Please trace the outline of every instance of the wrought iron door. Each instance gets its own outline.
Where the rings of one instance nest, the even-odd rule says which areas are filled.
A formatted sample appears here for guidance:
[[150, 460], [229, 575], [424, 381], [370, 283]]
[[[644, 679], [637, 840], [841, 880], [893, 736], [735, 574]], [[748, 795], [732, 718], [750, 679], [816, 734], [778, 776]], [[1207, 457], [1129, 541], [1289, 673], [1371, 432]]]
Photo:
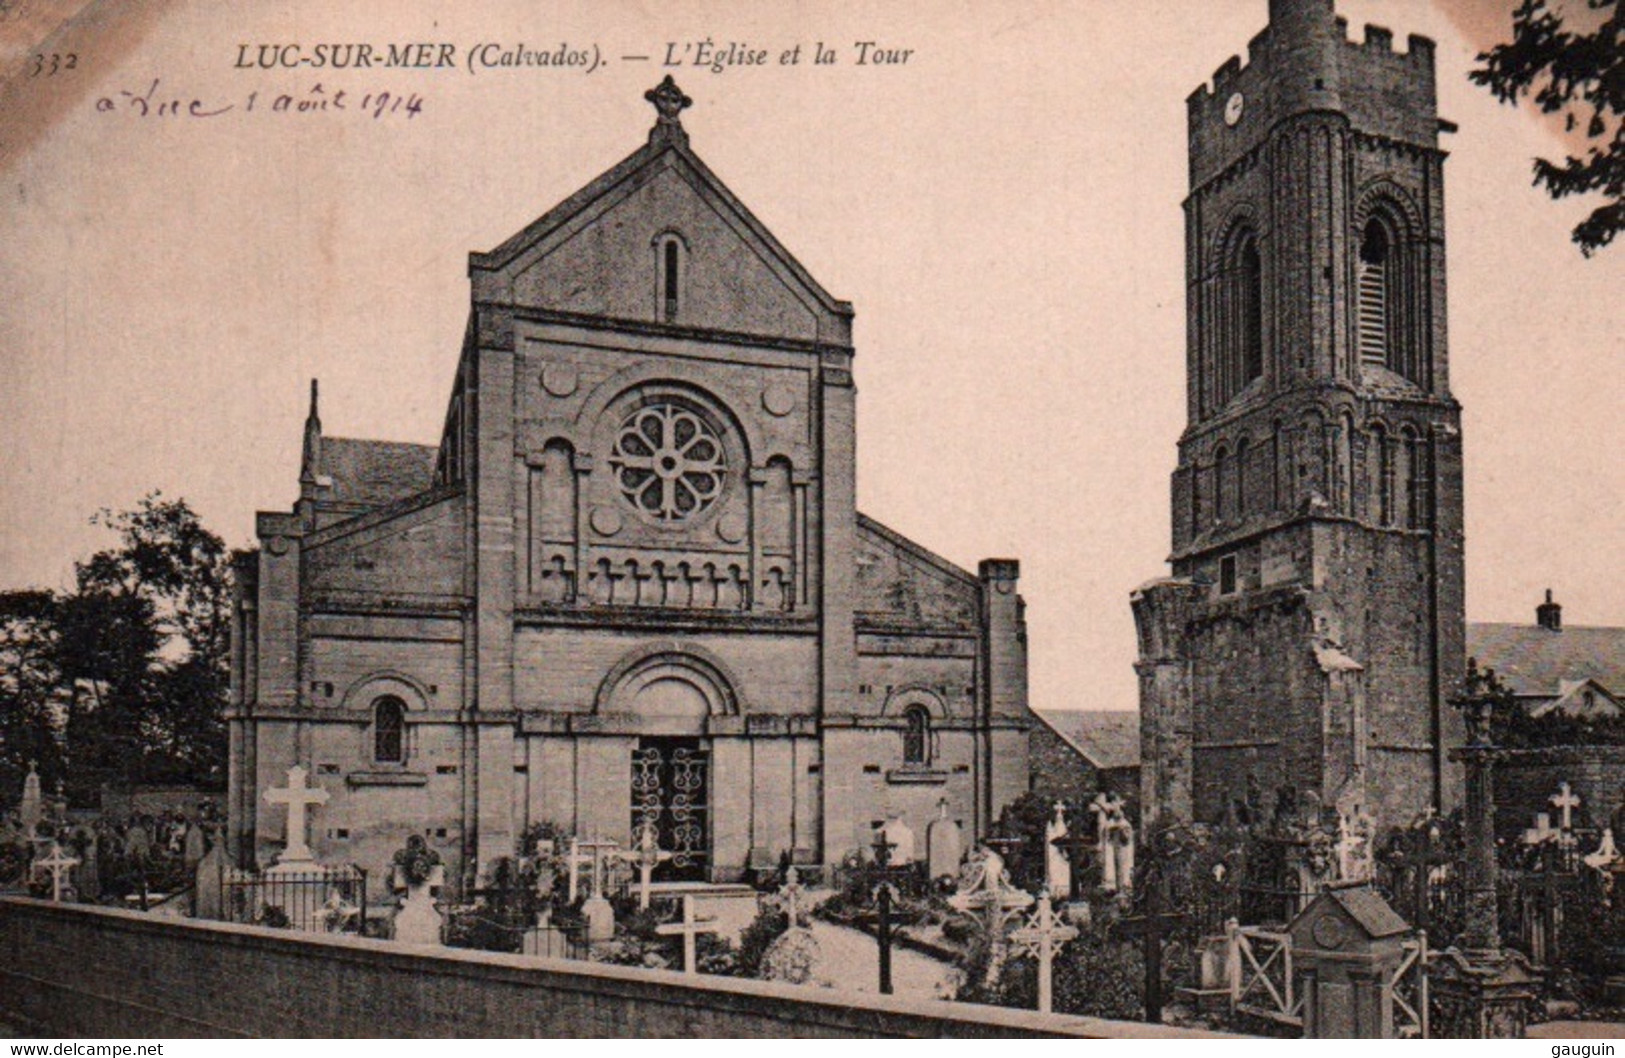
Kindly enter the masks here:
[[654, 870], [656, 880], [705, 880], [710, 859], [709, 791], [709, 756], [694, 739], [642, 738], [632, 756], [632, 808], [631, 831], [634, 846], [645, 829], [653, 827], [659, 849], [670, 855]]

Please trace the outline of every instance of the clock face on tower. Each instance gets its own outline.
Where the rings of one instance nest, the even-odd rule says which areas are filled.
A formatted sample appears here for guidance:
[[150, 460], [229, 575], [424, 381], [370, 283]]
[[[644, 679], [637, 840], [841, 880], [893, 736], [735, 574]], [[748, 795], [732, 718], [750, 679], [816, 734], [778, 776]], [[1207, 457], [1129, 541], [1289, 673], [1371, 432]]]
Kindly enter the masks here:
[[1224, 111], [1224, 118], [1226, 125], [1234, 127], [1242, 117], [1244, 106], [1244, 97], [1239, 91], [1230, 96], [1226, 103]]

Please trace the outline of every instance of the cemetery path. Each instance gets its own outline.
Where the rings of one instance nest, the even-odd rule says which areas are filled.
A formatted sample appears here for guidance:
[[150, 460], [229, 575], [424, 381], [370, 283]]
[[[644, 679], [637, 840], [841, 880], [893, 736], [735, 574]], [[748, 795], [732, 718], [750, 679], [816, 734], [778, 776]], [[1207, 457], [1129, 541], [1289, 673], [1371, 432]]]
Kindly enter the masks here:
[[[878, 993], [878, 945], [875, 939], [861, 931], [814, 919], [811, 924], [811, 930], [819, 945], [821, 959], [819, 977], [836, 988], [867, 993]], [[892, 974], [895, 994], [917, 998], [943, 998], [953, 967], [915, 951], [894, 945], [892, 952]]]

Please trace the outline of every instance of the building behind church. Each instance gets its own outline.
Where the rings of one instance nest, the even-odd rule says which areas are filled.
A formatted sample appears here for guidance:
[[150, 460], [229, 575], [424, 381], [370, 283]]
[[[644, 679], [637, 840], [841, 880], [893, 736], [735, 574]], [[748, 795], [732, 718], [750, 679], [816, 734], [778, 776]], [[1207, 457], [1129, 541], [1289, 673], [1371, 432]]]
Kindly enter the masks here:
[[994, 558], [967, 572], [855, 510], [853, 306], [830, 295], [694, 154], [679, 115], [689, 102], [669, 80], [649, 95], [659, 117], [644, 146], [494, 250], [470, 256], [472, 306], [438, 445], [329, 437], [312, 396], [294, 507], [257, 516], [258, 549], [240, 565], [230, 730], [229, 838], [238, 861], [268, 863], [281, 847], [282, 812], [263, 797], [297, 763], [329, 794], [309, 835], [318, 859], [380, 868], [411, 834], [423, 835], [467, 886], [537, 823], [626, 842], [648, 824], [673, 857], [660, 870], [668, 877], [730, 881], [754, 866], [833, 863], [871, 842], [874, 826], [896, 815], [922, 836], [941, 805], [974, 836], [1028, 786], [1026, 636], [1016, 561]]

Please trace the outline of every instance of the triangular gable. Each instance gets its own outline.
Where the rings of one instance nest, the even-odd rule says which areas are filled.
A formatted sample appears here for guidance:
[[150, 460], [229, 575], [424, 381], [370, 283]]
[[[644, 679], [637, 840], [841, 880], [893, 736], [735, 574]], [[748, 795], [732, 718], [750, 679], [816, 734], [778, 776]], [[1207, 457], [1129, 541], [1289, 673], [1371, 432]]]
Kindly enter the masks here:
[[856, 578], [858, 616], [884, 621], [945, 625], [960, 628], [975, 627], [980, 601], [980, 581], [972, 574], [861, 513], [857, 517]]
[[583, 317], [603, 317], [640, 323], [657, 323], [655, 241], [667, 233], [676, 233], [686, 249], [684, 307], [674, 323], [681, 327], [749, 334], [849, 347], [852, 306], [830, 295], [692, 151], [679, 125], [658, 124], [648, 143], [492, 251], [469, 256], [475, 300]]
[[1600, 683], [1592, 679], [1561, 681], [1558, 696], [1536, 705], [1529, 709], [1530, 718], [1537, 718], [1554, 713], [1587, 719], [1619, 716], [1623, 710], [1620, 700]]

